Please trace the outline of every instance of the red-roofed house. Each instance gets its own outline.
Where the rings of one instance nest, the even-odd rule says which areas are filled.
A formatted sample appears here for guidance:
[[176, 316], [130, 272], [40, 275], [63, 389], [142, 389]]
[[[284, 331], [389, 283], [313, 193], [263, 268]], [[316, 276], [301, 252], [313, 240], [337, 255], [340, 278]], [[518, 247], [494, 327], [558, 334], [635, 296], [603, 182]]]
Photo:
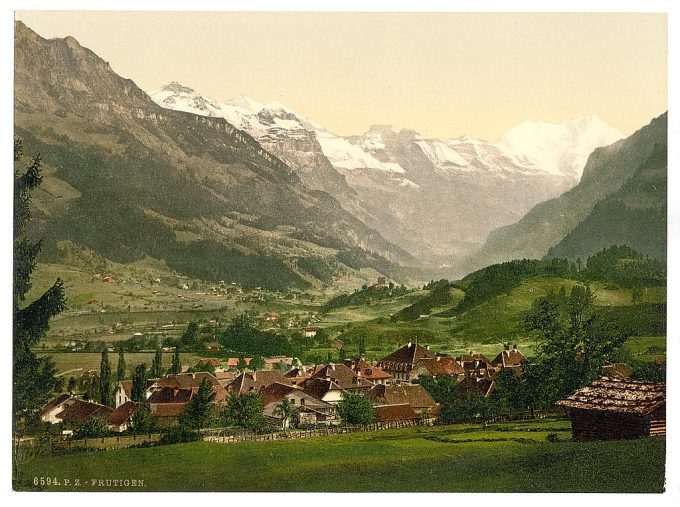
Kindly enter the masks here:
[[434, 357], [435, 355], [429, 351], [429, 347], [426, 348], [409, 342], [408, 344], [380, 360], [377, 365], [380, 369], [389, 374], [394, 378], [396, 383], [407, 382], [412, 381], [411, 372], [420, 359], [425, 358]]
[[352, 358], [343, 361], [343, 364], [352, 370], [355, 374], [359, 374], [363, 379], [375, 384], [387, 384], [392, 377], [390, 374], [385, 372], [376, 366], [373, 366], [367, 362], [362, 358]]
[[384, 422], [405, 421], [418, 419], [418, 415], [409, 404], [397, 404], [395, 405], [379, 405], [374, 407], [374, 413], [375, 417], [378, 422]]
[[263, 404], [263, 415], [271, 422], [282, 428], [284, 427], [283, 421], [276, 413], [276, 408], [283, 398], [288, 399], [295, 408], [296, 413], [295, 421], [289, 421], [298, 424], [335, 424], [339, 422], [332, 405], [317, 398], [297, 387], [286, 384], [275, 383], [260, 390], [260, 394]]
[[120, 432], [127, 430], [131, 424], [134, 411], [140, 406], [140, 404], [132, 401], [127, 401], [115, 409], [108, 417], [107, 422], [108, 427], [115, 431]]
[[420, 385], [413, 385], [401, 384], [399, 385], [380, 385], [376, 386], [369, 391], [366, 396], [375, 406], [382, 405], [408, 405], [414, 410], [417, 415], [424, 414], [433, 416], [438, 412], [438, 408], [437, 404], [430, 394]]
[[56, 415], [62, 412], [70, 405], [74, 404], [78, 399], [69, 394], [63, 394], [48, 403], [40, 410], [40, 419], [45, 422], [49, 422], [55, 424], [62, 421], [61, 419], [57, 419]]
[[491, 365], [497, 369], [510, 369], [518, 374], [522, 373], [523, 366], [526, 362], [526, 358], [517, 348], [515, 344], [511, 350], [509, 345], [505, 345], [503, 350], [491, 361]]

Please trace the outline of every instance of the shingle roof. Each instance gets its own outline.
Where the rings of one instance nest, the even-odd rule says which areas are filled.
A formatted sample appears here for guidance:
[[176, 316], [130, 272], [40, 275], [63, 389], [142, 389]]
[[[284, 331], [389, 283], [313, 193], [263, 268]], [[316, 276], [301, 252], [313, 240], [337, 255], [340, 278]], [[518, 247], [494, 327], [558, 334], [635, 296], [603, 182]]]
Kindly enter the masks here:
[[56, 417], [72, 424], [78, 424], [92, 416], [96, 415], [107, 419], [112, 412], [111, 408], [98, 404], [81, 400], [76, 400], [73, 404], [69, 406], [55, 416]]
[[526, 357], [518, 350], [516, 349], [502, 350], [491, 362], [492, 366], [507, 368], [520, 366], [526, 362]]
[[263, 406], [273, 402], [276, 402], [280, 400], [290, 393], [299, 389], [288, 384], [284, 384], [276, 382], [268, 386], [262, 388], [259, 393], [262, 400]]
[[132, 390], [133, 382], [132, 380], [120, 380], [119, 383], [128, 398], [131, 398], [132, 394]]
[[399, 371], [405, 371], [423, 357], [434, 357], [434, 354], [427, 349], [416, 344], [410, 343], [385, 357], [378, 362], [379, 367], [386, 370]]
[[473, 392], [481, 395], [487, 398], [492, 393], [495, 386], [495, 382], [489, 378], [467, 377], [456, 385], [455, 389], [462, 391]]
[[331, 380], [322, 378], [313, 378], [305, 380], [302, 386], [304, 392], [309, 394], [314, 397], [320, 399], [330, 391], [337, 391], [341, 389], [339, 385]]
[[163, 404], [158, 404], [153, 407], [152, 413], [158, 417], [179, 417], [183, 411], [187, 403], [165, 403]]
[[350, 389], [359, 389], [361, 388], [370, 389], [374, 384], [364, 379], [361, 372], [355, 372], [344, 364], [335, 364], [331, 363], [323, 366], [314, 373], [310, 378], [313, 379], [326, 379], [331, 380], [343, 390]]
[[70, 394], [63, 394], [49, 402], [41, 409], [40, 414], [41, 416], [46, 414], [52, 410], [56, 408], [62, 403], [68, 400], [72, 397]]
[[243, 372], [225, 387], [228, 393], [240, 394], [253, 391], [259, 392], [261, 388], [272, 384], [276, 382], [283, 384], [290, 384], [290, 381], [281, 373], [277, 371], [265, 370], [260, 370], [253, 372]]
[[395, 405], [382, 405], [374, 407], [374, 412], [376, 419], [380, 422], [410, 420], [417, 419], [417, 415], [411, 405], [407, 404], [397, 404]]
[[463, 367], [453, 358], [449, 356], [435, 356], [437, 357], [425, 358], [421, 358], [417, 364], [422, 364], [432, 376], [452, 375], [456, 375], [464, 373]]
[[578, 390], [567, 398], [556, 403], [564, 407], [581, 409], [646, 415], [662, 405], [666, 403], [666, 383], [657, 383], [614, 379], [603, 377]]
[[369, 381], [387, 379], [392, 377], [391, 375], [385, 372], [376, 366], [372, 366], [371, 364], [360, 358], [351, 358], [343, 361], [343, 364], [356, 373], [361, 373], [362, 377]]
[[420, 385], [408, 385], [403, 384], [399, 385], [388, 385], [390, 386], [380, 385], [374, 386], [366, 395], [375, 405], [396, 405], [407, 404], [417, 409], [424, 408], [432, 408], [436, 406], [436, 402], [428, 392]]
[[131, 418], [134, 412], [140, 404], [132, 401], [128, 401], [115, 409], [108, 417], [107, 424], [111, 426], [121, 426]]
[[207, 372], [185, 373], [184, 374], [170, 375], [157, 379], [153, 383], [163, 388], [184, 389], [190, 389], [197, 390], [205, 378], [209, 380], [216, 394], [214, 401], [219, 402], [223, 401], [226, 397], [226, 392], [216, 377]]
[[195, 389], [182, 389], [170, 387], [164, 387], [153, 392], [147, 400], [147, 403], [154, 404], [177, 403], [186, 403], [191, 400], [196, 391]]

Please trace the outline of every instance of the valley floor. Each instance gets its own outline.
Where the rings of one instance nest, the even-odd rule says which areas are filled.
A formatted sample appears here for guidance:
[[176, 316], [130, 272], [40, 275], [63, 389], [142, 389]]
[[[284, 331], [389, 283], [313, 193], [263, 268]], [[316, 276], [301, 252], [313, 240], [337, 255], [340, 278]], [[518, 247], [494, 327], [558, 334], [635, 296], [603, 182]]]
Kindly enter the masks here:
[[[61, 485], [40, 488], [51, 491], [95, 490], [177, 491], [442, 492], [664, 492], [665, 438], [602, 442], [571, 442], [570, 422], [561, 419], [488, 425], [486, 429], [472, 425], [420, 427], [289, 441], [225, 444], [202, 442], [145, 448], [81, 453], [45, 458], [35, 458], [21, 467], [26, 486], [19, 488], [33, 490], [33, 477], [55, 477]], [[143, 480], [142, 486], [114, 487], [98, 479]], [[63, 487], [63, 479], [80, 479], [80, 487]], [[561, 441], [549, 442], [546, 436], [551, 433]]]

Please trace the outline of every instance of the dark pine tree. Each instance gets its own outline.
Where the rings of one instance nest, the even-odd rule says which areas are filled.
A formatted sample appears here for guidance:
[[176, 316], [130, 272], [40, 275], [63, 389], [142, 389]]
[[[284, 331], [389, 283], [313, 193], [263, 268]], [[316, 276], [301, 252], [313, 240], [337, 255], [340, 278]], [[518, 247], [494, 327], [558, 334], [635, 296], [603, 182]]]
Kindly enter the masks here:
[[121, 347], [119, 350], [119, 355], [118, 359], [116, 377], [116, 381], [119, 382], [125, 379], [126, 371], [126, 365], [123, 348]]
[[133, 374], [132, 397], [132, 401], [138, 402], [142, 402], [146, 401], [146, 395], [145, 397], [147, 378], [147, 368], [145, 362], [136, 366]]
[[[13, 426], [14, 442], [18, 442], [25, 429], [27, 416], [47, 402], [56, 390], [61, 388], [63, 380], [56, 377], [56, 366], [50, 357], [37, 357], [30, 347], [36, 347], [49, 328], [49, 319], [65, 309], [66, 301], [63, 282], [59, 279], [42, 295], [30, 303], [26, 301], [26, 295], [31, 287], [31, 274], [36, 265], [38, 255], [41, 249], [42, 241], [31, 241], [26, 234], [26, 228], [30, 220], [30, 194], [42, 181], [40, 156], [36, 156], [28, 167], [23, 171], [15, 171], [14, 181], [13, 302]], [[14, 161], [19, 162], [24, 154], [21, 139], [14, 138]], [[15, 443], [13, 451], [14, 478], [17, 474], [19, 445]]]
[[202, 381], [196, 394], [186, 406], [180, 416], [180, 426], [190, 429], [200, 429], [206, 426], [211, 414], [212, 408], [211, 404], [216, 395], [211, 383], [207, 378]]
[[175, 349], [172, 360], [170, 371], [171, 374], [177, 374], [181, 373], [181, 364], [179, 347], [177, 346]]
[[156, 351], [155, 356], [152, 362], [151, 371], [151, 378], [158, 378], [162, 376], [162, 352], [160, 348], [157, 348]]
[[111, 368], [108, 356], [108, 350], [106, 346], [102, 352], [100, 365], [99, 388], [99, 397], [101, 405], [109, 406], [112, 401], [111, 378]]

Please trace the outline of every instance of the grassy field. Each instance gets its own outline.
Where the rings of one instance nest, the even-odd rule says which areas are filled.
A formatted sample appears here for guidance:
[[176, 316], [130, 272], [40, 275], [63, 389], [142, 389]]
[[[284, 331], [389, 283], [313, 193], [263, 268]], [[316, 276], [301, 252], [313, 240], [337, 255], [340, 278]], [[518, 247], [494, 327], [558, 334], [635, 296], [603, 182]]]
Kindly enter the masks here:
[[[485, 430], [477, 426], [461, 425], [430, 428], [420, 427], [289, 441], [225, 444], [201, 442], [149, 448], [82, 453], [46, 458], [36, 458], [22, 466], [22, 472], [30, 490], [33, 477], [56, 477], [61, 485], [43, 488], [48, 490], [227, 491], [387, 491], [492, 492], [663, 492], [664, 482], [665, 439], [651, 438], [629, 441], [593, 442], [570, 442], [569, 421], [545, 421], [491, 425]], [[92, 479], [143, 479], [143, 487], [116, 488], [91, 484]], [[77, 479], [81, 482], [80, 488], [64, 487], [63, 479]], [[547, 442], [546, 435], [556, 432], [561, 442]]]

